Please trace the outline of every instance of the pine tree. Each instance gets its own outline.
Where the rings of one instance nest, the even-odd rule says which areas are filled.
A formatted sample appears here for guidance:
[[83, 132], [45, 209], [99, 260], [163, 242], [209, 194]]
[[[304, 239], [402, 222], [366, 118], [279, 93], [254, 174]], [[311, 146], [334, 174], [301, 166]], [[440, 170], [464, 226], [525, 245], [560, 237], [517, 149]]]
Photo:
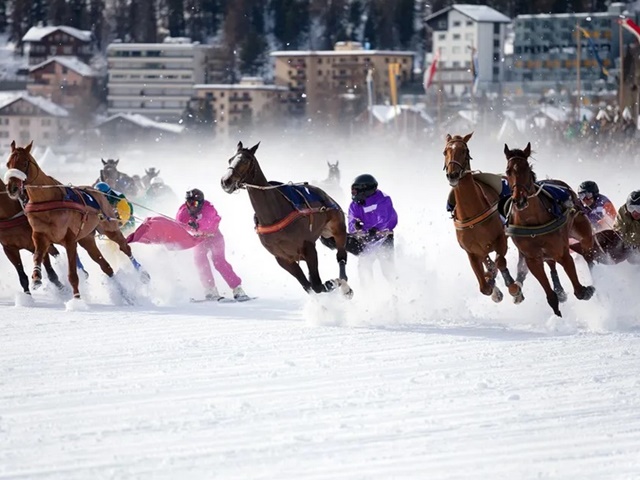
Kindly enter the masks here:
[[105, 0], [89, 0], [88, 22], [87, 27], [89, 29], [93, 32], [96, 39], [97, 47], [101, 50], [104, 45], [106, 32], [105, 31]]
[[86, 29], [87, 23], [87, 13], [86, 4], [85, 0], [68, 0], [67, 6], [69, 15], [67, 19], [64, 24], [70, 26], [80, 29]]
[[67, 4], [65, 0], [50, 0], [49, 5], [48, 12], [48, 24], [53, 26], [66, 25], [69, 17], [68, 11]]
[[414, 33], [414, 26], [415, 0], [396, 0], [395, 5], [395, 10], [394, 19], [396, 36], [397, 36], [400, 48], [409, 49]]
[[0, 33], [4, 33], [6, 31], [8, 23], [7, 20], [7, 5], [8, 1], [6, 0], [0, 0]]
[[169, 35], [172, 37], [181, 37], [185, 36], [184, 4], [183, 0], [167, 0], [168, 18], [168, 25]]
[[129, 6], [128, 32], [133, 42], [144, 43], [155, 43], [157, 40], [157, 18], [155, 12], [155, 4], [154, 0], [132, 0]]
[[[45, 25], [47, 21], [46, 5], [44, 0], [32, 0], [31, 3], [29, 21], [29, 26], [35, 26], [41, 23]], [[0, 2], [1, 3], [5, 2]]]

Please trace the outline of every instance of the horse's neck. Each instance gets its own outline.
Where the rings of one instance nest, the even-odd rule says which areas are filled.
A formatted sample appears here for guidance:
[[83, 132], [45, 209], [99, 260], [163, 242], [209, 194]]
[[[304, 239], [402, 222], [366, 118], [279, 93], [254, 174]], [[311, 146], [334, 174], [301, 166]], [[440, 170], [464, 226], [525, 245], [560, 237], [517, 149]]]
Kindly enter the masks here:
[[539, 194], [528, 198], [528, 206], [523, 210], [517, 210], [514, 205], [511, 208], [511, 218], [513, 224], [520, 225], [543, 225], [555, 219], [549, 211], [548, 207], [544, 202], [542, 197], [543, 193]]
[[[270, 188], [264, 189], [247, 187], [248, 192], [251, 203], [257, 218], [260, 225], [270, 225], [280, 220], [293, 210], [293, 207], [284, 196], [277, 188]], [[248, 184], [260, 187], [268, 187], [269, 184], [259, 166], [256, 166], [256, 171], [251, 181], [247, 181]]]
[[459, 182], [456, 188], [453, 189], [456, 202], [456, 208], [459, 218], [467, 218], [471, 216], [480, 214], [491, 206], [493, 194], [483, 190], [481, 186], [474, 180], [472, 174], [468, 172]]
[[[29, 184], [25, 186], [29, 198], [29, 202], [34, 203], [60, 200], [64, 198], [65, 194], [64, 186], [60, 182], [44, 173], [41, 169], [39, 172]], [[63, 188], [51, 188], [49, 187], [59, 186]]]
[[13, 217], [23, 210], [18, 200], [13, 200], [8, 196], [5, 185], [3, 183], [0, 187], [0, 219], [5, 219]]

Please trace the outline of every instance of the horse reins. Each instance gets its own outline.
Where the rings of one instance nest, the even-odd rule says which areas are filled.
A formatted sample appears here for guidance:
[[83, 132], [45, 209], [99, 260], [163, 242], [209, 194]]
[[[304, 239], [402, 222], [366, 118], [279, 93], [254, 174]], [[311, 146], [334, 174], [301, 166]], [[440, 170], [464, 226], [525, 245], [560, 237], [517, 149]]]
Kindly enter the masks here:
[[447, 150], [455, 144], [459, 143], [463, 144], [466, 152], [466, 156], [465, 159], [469, 165], [469, 168], [467, 168], [459, 162], [454, 160], [445, 161], [443, 168], [443, 170], [446, 170], [448, 165], [454, 164], [460, 167], [461, 173], [459, 179], [462, 179], [466, 174], [471, 172], [470, 165], [470, 161], [472, 158], [470, 155], [469, 149], [464, 141], [460, 139], [461, 140], [453, 140], [448, 142], [445, 147], [445, 156]]

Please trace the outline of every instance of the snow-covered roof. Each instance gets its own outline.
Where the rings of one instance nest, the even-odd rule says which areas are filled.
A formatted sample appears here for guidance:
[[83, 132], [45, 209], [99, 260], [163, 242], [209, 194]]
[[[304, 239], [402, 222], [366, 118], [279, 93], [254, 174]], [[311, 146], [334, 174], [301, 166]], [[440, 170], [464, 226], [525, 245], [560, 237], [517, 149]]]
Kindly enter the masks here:
[[447, 7], [436, 12], [426, 18], [425, 21], [429, 21], [437, 17], [454, 9], [476, 22], [503, 23], [511, 23], [512, 20], [507, 16], [489, 6], [483, 5], [458, 4]]
[[[565, 109], [548, 105], [543, 107], [542, 107], [537, 111], [536, 115], [542, 114], [547, 117], [551, 120], [555, 122], [563, 123], [572, 120], [574, 113], [571, 109]], [[593, 119], [594, 115], [592, 111], [584, 107], [580, 107], [580, 120], [584, 117], [589, 121]]]
[[52, 62], [56, 62], [71, 70], [72, 70], [83, 76], [94, 76], [95, 74], [94, 70], [87, 64], [83, 62], [76, 57], [54, 56], [40, 63], [29, 68], [29, 73], [39, 69]]
[[65, 26], [48, 26], [46, 27], [31, 27], [22, 38], [22, 42], [36, 42], [40, 41], [46, 36], [59, 30], [82, 41], [89, 42], [92, 38], [92, 31], [80, 30], [73, 27]]
[[119, 113], [109, 117], [105, 120], [97, 125], [97, 128], [117, 119], [123, 119], [144, 128], [153, 128], [173, 133], [180, 133], [184, 130], [183, 126], [154, 121], [154, 120], [139, 114]]
[[58, 117], [65, 117], [69, 116], [69, 112], [64, 108], [42, 97], [29, 95], [27, 92], [8, 92], [8, 95], [0, 95], [0, 110], [21, 99], [39, 108], [50, 115]]

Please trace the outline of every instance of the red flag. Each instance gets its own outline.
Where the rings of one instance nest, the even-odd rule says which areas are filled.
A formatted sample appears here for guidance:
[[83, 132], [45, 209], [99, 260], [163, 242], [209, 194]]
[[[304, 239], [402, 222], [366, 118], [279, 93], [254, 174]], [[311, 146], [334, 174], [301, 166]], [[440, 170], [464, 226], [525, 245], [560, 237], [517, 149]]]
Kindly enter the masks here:
[[625, 18], [623, 19], [619, 19], [618, 22], [621, 26], [636, 36], [639, 42], [640, 40], [640, 26], [639, 26], [629, 18]]
[[165, 246], [168, 250], [182, 250], [192, 248], [202, 242], [205, 238], [205, 236], [198, 237], [194, 236], [181, 224], [171, 219], [164, 217], [149, 217], [131, 234], [127, 238], [128, 243], [160, 244]]
[[426, 93], [429, 87], [432, 83], [436, 72], [439, 60], [439, 52], [436, 53], [431, 64], [424, 74], [423, 85]]

